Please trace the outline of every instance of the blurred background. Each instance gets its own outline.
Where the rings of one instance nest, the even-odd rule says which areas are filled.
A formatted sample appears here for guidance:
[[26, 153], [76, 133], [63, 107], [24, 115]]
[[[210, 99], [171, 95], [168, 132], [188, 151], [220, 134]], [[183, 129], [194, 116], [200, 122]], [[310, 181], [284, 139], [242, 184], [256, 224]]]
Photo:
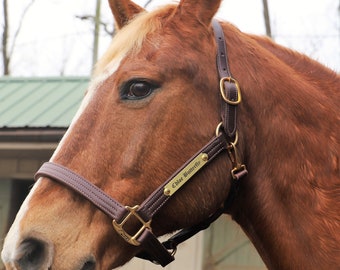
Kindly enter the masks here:
[[[0, 11], [2, 37], [0, 73], [13, 76], [88, 76], [91, 72], [93, 63], [106, 49], [114, 32], [113, 21], [107, 1], [103, 0], [6, 0], [2, 0], [2, 5]], [[229, 21], [245, 32], [271, 36], [276, 42], [304, 53], [338, 72], [340, 71], [340, 0], [316, 0], [312, 1], [304, 0], [224, 0], [216, 17]], [[136, 3], [150, 10], [160, 5], [174, 2], [167, 0], [137, 0]]]

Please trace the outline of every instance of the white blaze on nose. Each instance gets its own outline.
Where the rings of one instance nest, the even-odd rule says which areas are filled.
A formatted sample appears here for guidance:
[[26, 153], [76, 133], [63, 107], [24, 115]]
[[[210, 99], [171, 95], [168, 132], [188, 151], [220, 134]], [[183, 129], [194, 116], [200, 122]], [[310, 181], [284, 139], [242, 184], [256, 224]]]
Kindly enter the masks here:
[[117, 70], [123, 57], [120, 57], [120, 59], [115, 59], [108, 67], [101, 75], [98, 75], [91, 80], [87, 93], [84, 98], [77, 112], [73, 118], [70, 125], [56, 149], [50, 160], [53, 161], [54, 158], [63, 146], [66, 139], [74, 128], [75, 125], [78, 120], [82, 114], [86, 109], [94, 95], [95, 91]]
[[128, 54], [132, 52], [136, 53], [140, 50], [145, 39], [148, 33], [154, 31], [158, 28], [160, 28], [160, 23], [154, 20], [151, 13], [143, 13], [139, 15], [130, 23], [118, 32], [113, 39], [108, 49], [96, 65], [94, 76], [91, 81], [88, 91], [69, 127], [63, 138], [57, 148], [51, 159], [56, 155], [63, 145], [65, 140], [79, 118], [85, 110], [97, 89], [112, 75], [116, 72], [119, 67], [121, 62]]
[[[131, 26], [124, 27], [124, 29], [118, 32], [110, 47], [99, 62], [95, 75], [92, 79], [87, 93], [82, 102], [68, 129], [51, 158], [52, 161], [64, 144], [66, 139], [74, 128], [75, 124], [86, 109], [94, 95], [95, 91], [104, 84], [107, 79], [116, 72], [119, 67], [121, 62], [128, 53], [132, 51], [136, 52], [140, 49], [145, 37], [146, 37], [147, 33], [153, 31], [161, 25], [156, 22], [152, 22], [151, 14], [147, 12], [144, 16], [140, 16], [136, 18]], [[42, 179], [39, 179], [32, 189], [22, 205], [5, 239], [3, 249], [1, 253], [1, 257], [5, 264], [10, 266], [15, 270], [14, 262], [21, 257], [20, 252], [18, 248], [26, 236], [34, 229], [34, 224], [32, 224], [32, 228], [23, 228], [21, 224], [27, 213], [30, 209], [30, 203], [31, 199], [34, 195], [36, 190], [41, 183]], [[49, 259], [52, 262], [52, 253]]]
[[[18, 252], [18, 248], [22, 241], [23, 233], [21, 226], [21, 220], [25, 217], [27, 212], [29, 211], [30, 201], [34, 194], [36, 190], [40, 184], [41, 178], [35, 184], [29, 194], [26, 198], [21, 206], [11, 227], [5, 239], [1, 256], [4, 263], [9, 264], [15, 260], [19, 256]], [[103, 84], [105, 80], [113, 74], [118, 68], [123, 56], [120, 57], [108, 65], [103, 74], [99, 75], [92, 79], [88, 91], [81, 104], [68, 129], [51, 158], [52, 161], [53, 158], [63, 146], [66, 137], [69, 136], [70, 132], [79, 118], [86, 109], [89, 103], [92, 98], [94, 93], [98, 87]]]
[[[17, 257], [18, 246], [20, 245], [22, 240], [23, 234], [21, 226], [21, 222], [24, 217], [29, 210], [29, 206], [31, 198], [33, 197], [36, 190], [40, 184], [41, 178], [35, 184], [23, 203], [5, 239], [4, 245], [1, 254], [2, 260], [7, 264], [14, 261]], [[123, 55], [118, 57], [111, 62], [104, 71], [101, 75], [98, 75], [91, 81], [87, 95], [84, 98], [79, 109], [73, 119], [68, 129], [51, 158], [52, 161], [53, 158], [63, 146], [64, 142], [67, 137], [71, 133], [70, 131], [74, 128], [75, 124], [79, 118], [86, 109], [96, 90], [109, 77], [118, 69], [120, 63], [124, 56]]]

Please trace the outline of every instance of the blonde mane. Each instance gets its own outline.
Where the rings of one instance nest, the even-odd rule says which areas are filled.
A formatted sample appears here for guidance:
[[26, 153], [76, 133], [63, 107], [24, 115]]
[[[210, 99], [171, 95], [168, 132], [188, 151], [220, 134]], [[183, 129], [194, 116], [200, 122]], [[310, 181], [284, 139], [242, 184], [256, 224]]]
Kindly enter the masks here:
[[152, 12], [143, 12], [135, 17], [134, 19], [121, 29], [117, 33], [114, 37], [108, 49], [97, 63], [95, 67], [94, 73], [94, 77], [98, 76], [99, 74], [106, 73], [111, 65], [112, 64], [115, 66], [119, 65], [120, 61], [129, 53], [137, 53], [141, 48], [144, 41], [149, 33], [152, 33], [161, 28], [161, 24], [160, 15], [169, 10], [169, 7], [163, 7], [163, 8], [156, 10]]

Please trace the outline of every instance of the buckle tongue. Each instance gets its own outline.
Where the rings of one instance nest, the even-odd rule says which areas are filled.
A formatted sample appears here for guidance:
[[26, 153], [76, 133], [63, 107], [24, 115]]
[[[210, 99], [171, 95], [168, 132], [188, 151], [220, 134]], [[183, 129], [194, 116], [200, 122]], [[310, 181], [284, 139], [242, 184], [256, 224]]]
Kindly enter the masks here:
[[[135, 246], [139, 246], [141, 243], [137, 240], [139, 236], [143, 233], [145, 229], [149, 229], [151, 232], [151, 222], [152, 220], [145, 222], [140, 216], [137, 212], [139, 205], [135, 205], [134, 207], [126, 206], [125, 207], [129, 213], [126, 216], [119, 224], [116, 220], [113, 220], [112, 223], [114, 228], [121, 237], [127, 242]], [[133, 215], [140, 222], [142, 226], [140, 228], [134, 235], [130, 235], [129, 233], [125, 231], [124, 226], [124, 225]]]

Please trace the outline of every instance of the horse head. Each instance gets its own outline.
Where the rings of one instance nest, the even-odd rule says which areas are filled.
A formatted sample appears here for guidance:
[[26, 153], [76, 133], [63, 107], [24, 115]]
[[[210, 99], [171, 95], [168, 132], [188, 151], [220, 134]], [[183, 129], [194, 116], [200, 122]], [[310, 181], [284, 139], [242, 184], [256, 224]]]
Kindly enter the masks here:
[[[110, 6], [119, 29], [107, 51], [97, 64], [90, 84], [80, 108], [50, 161], [37, 172], [38, 179], [22, 206], [5, 240], [2, 258], [7, 269], [25, 269], [87, 270], [116, 268], [142, 252], [146, 245], [143, 239], [146, 233], [154, 248], [164, 248], [155, 237], [184, 228], [194, 226], [223, 212], [229, 213], [247, 234], [269, 269], [339, 269], [340, 218], [340, 157], [339, 75], [305, 56], [278, 45], [266, 38], [245, 34], [228, 23], [218, 24], [213, 18], [220, 5], [220, 0], [183, 0], [176, 6], [170, 5], [148, 13], [131, 1], [109, 0]], [[235, 190], [235, 179], [237, 188], [232, 200], [228, 200], [230, 190]], [[246, 172], [246, 166], [249, 171], [247, 176], [238, 181]], [[146, 205], [151, 208], [151, 212], [144, 211]], [[225, 50], [228, 43], [228, 63]], [[182, 181], [190, 174], [190, 181]], [[229, 76], [230, 70], [236, 78]]]
[[[148, 13], [130, 1], [110, 1], [111, 8], [119, 29], [109, 48], [97, 65], [92, 80], [79, 110], [51, 159], [55, 163], [62, 165], [81, 175], [123, 205], [133, 206], [139, 204], [211, 138], [219, 121], [219, 84], [215, 61], [216, 57], [216, 47], [211, 25], [211, 21], [221, 1], [183, 1], [177, 6], [170, 6]], [[75, 269], [110, 269], [123, 264], [133, 257], [140, 249], [127, 243], [112, 229], [112, 221], [91, 203], [70, 189], [45, 177], [41, 177], [36, 183], [22, 206], [8, 235], [2, 255], [7, 269]], [[222, 205], [228, 193], [230, 183], [226, 178], [230, 177], [226, 161], [221, 158], [215, 161], [208, 170], [204, 170], [195, 176], [194, 183], [183, 187], [152, 220], [152, 231], [157, 236], [196, 224], [210, 215]]]

